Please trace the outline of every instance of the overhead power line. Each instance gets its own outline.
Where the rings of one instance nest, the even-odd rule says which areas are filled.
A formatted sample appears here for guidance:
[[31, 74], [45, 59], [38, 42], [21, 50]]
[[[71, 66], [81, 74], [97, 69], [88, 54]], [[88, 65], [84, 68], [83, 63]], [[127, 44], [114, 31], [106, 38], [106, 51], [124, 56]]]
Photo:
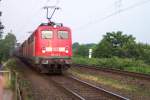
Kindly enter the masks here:
[[129, 10], [135, 8], [144, 4], [150, 2], [150, 0], [144, 0], [143, 2], [143, 0], [140, 2], [138, 2], [132, 5], [125, 8], [120, 9], [122, 8], [119, 9], [121, 10], [118, 10], [114, 12], [113, 12], [110, 14], [101, 18], [102, 19], [98, 19], [94, 21], [89, 22], [86, 24], [82, 26], [77, 28], [76, 30], [81, 30], [88, 27], [89, 26], [93, 25], [97, 23], [105, 20], [111, 17], [119, 14]]

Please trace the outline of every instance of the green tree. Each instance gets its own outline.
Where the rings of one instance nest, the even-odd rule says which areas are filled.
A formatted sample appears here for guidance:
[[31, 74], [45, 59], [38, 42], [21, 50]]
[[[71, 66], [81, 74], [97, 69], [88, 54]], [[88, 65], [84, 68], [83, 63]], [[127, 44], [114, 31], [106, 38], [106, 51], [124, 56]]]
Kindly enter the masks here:
[[94, 51], [94, 56], [96, 57], [100, 57], [98, 58], [104, 57], [109, 58], [113, 56], [124, 57], [128, 57], [126, 56], [130, 57], [133, 53], [130, 52], [132, 52], [132, 48], [130, 51], [129, 48], [134, 47], [132, 46], [136, 44], [135, 39], [132, 35], [121, 34], [123, 33], [120, 31], [116, 32], [113, 32], [109, 33], [111, 32], [106, 33], [106, 35], [104, 35], [102, 40], [101, 41], [97, 46]]
[[138, 43], [137, 46], [137, 51], [139, 55], [139, 59], [141, 59], [145, 61], [146, 63], [150, 64], [150, 45], [141, 43]]
[[4, 39], [0, 40], [0, 47], [1, 45], [0, 52], [0, 60], [7, 60], [9, 58], [10, 52], [10, 51], [14, 49], [16, 43], [16, 39], [15, 35], [11, 34], [13, 33], [8, 33], [5, 37]]
[[72, 49], [74, 54], [76, 54], [78, 50], [78, 47], [81, 45], [77, 42], [75, 42], [74, 44], [73, 42]]
[[77, 54], [75, 54], [83, 57], [87, 57], [88, 55], [88, 50], [89, 50], [87, 46], [85, 45], [80, 45], [78, 48]]
[[73, 43], [73, 47], [72, 45], [73, 49], [74, 56], [78, 56], [87, 57], [89, 53], [89, 49], [91, 49], [95, 47], [97, 45], [93, 43], [85, 44], [80, 45], [78, 42], [74, 42], [76, 43]]
[[81, 45], [77, 42], [75, 42], [74, 44], [73, 42], [72, 48], [75, 49], [79, 47], [77, 46]]

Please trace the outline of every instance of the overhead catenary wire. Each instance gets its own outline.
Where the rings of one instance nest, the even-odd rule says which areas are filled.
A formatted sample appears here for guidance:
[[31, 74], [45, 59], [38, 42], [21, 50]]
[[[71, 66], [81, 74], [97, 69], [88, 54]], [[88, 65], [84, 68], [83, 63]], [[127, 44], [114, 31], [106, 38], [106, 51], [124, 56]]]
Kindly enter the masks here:
[[118, 10], [111, 13], [110, 14], [103, 17], [99, 19], [97, 19], [93, 21], [86, 23], [86, 24], [79, 27], [74, 30], [78, 30], [76, 31], [82, 30], [92, 25], [94, 25], [107, 19], [109, 19], [109, 18], [124, 12], [137, 7], [147, 3], [150, 2], [150, 0], [143, 0], [141, 1], [136, 3], [132, 5], [125, 8], [122, 8], [121, 10], [121, 8]]

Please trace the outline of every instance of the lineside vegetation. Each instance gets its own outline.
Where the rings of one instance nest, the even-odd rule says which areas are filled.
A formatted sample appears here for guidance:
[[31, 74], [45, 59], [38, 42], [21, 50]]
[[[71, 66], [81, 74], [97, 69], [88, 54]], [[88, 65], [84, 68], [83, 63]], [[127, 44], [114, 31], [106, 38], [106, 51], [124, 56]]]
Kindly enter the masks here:
[[7, 61], [9, 59], [11, 51], [14, 49], [16, 42], [16, 38], [14, 34], [10, 33], [9, 33], [3, 38], [4, 37], [0, 37], [0, 61]]
[[[77, 42], [73, 44], [74, 59], [73, 57], [74, 64], [75, 63], [81, 64], [98, 65], [102, 67], [114, 68], [136, 72], [145, 73], [150, 74], [150, 46], [149, 44], [139, 43], [135, 42], [136, 38], [131, 35], [128, 35], [124, 34], [120, 31], [116, 32], [109, 32], [104, 35], [102, 40], [97, 44], [81, 44], [81, 45], [78, 43]], [[91, 48], [93, 49], [93, 57], [92, 59], [88, 59], [88, 49], [92, 49]]]
[[143, 60], [139, 60], [124, 58], [113, 57], [111, 58], [92, 58], [92, 59], [80, 57], [74, 57], [73, 59], [73, 63], [77, 64], [81, 64], [92, 65], [101, 67], [118, 69], [123, 70], [135, 72], [141, 73], [150, 74], [150, 66], [142, 61]]

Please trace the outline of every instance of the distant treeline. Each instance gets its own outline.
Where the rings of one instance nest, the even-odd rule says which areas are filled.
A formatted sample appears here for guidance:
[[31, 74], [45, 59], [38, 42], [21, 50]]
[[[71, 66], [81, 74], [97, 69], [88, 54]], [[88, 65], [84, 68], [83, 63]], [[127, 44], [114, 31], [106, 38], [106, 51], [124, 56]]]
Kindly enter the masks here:
[[139, 43], [135, 42], [136, 38], [131, 35], [128, 35], [124, 34], [120, 31], [116, 32], [109, 32], [104, 35], [102, 40], [97, 44], [85, 44], [73, 43], [73, 48], [74, 56], [87, 57], [88, 57], [88, 49], [92, 48], [93, 50], [93, 57], [96, 58], [110, 58], [114, 57], [125, 58], [129, 58], [137, 60], [143, 60], [145, 62], [150, 64], [150, 46], [149, 44]]

